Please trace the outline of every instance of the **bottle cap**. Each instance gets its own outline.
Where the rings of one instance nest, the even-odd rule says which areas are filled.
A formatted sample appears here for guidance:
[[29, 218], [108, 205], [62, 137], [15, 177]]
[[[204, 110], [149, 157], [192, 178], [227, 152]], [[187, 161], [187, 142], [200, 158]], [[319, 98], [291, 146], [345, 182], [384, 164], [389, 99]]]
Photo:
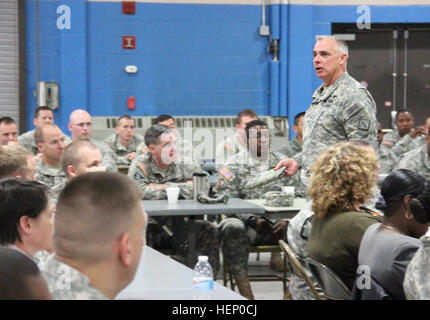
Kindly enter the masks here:
[[208, 256], [203, 255], [199, 255], [201, 256], [198, 256], [198, 260], [201, 261], [208, 261]]

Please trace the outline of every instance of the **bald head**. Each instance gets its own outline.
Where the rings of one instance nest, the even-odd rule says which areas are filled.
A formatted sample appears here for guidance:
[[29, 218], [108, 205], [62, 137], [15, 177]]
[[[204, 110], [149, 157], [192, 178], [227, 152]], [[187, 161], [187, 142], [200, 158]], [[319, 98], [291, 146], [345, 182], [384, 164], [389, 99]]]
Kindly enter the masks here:
[[101, 165], [102, 158], [102, 154], [96, 146], [90, 142], [85, 140], [78, 140], [68, 145], [65, 150], [61, 162], [63, 171], [65, 172], [68, 179], [70, 179], [87, 172], [96, 171], [104, 171], [104, 169]]
[[83, 140], [89, 140], [92, 130], [92, 124], [91, 115], [86, 111], [82, 109], [78, 109], [73, 111], [70, 115], [69, 121], [68, 128], [71, 134], [72, 141]]

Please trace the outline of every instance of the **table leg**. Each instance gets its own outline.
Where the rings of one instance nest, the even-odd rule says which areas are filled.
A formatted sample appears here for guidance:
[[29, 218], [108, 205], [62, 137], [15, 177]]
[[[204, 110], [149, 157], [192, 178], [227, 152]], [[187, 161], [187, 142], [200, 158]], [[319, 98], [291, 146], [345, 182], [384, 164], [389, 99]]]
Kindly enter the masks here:
[[196, 256], [195, 258], [196, 253], [195, 246], [196, 246], [195, 242], [196, 234], [196, 230], [195, 217], [193, 216], [189, 216], [189, 219], [188, 224], [189, 222], [188, 231], [188, 240], [189, 238], [188, 245], [188, 249], [187, 264], [190, 268], [194, 268], [194, 266], [196, 262]]

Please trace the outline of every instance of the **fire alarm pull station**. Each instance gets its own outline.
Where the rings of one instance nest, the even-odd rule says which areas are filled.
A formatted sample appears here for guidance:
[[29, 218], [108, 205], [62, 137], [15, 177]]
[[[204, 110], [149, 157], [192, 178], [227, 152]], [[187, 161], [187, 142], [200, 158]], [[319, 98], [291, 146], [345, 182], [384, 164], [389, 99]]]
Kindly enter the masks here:
[[127, 105], [129, 110], [134, 110], [135, 108], [135, 97], [128, 97]]
[[38, 99], [37, 104], [38, 102], [38, 106], [48, 106], [49, 108], [54, 109], [58, 108], [59, 104], [59, 100], [58, 83], [56, 82], [49, 82], [39, 81], [37, 87], [38, 93], [37, 95]]

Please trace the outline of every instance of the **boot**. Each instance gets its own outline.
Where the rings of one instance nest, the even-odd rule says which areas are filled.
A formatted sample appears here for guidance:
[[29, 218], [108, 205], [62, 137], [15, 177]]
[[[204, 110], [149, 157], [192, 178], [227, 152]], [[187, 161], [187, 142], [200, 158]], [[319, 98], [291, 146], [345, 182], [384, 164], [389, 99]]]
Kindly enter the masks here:
[[270, 267], [275, 270], [279, 272], [283, 272], [284, 270], [284, 263], [280, 252], [272, 252], [271, 254]]
[[239, 293], [246, 298], [250, 300], [254, 300], [253, 292], [252, 291], [249, 280], [247, 276], [235, 276], [235, 278], [236, 284], [239, 290]]

